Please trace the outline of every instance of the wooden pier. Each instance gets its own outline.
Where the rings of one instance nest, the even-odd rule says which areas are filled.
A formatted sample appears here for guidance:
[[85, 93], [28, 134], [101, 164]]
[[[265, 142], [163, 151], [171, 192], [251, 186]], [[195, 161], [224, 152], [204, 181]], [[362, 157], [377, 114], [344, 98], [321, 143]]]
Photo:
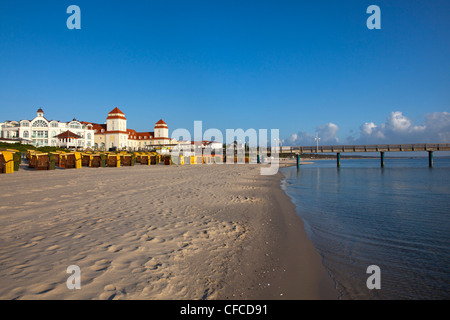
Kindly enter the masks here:
[[376, 152], [380, 152], [380, 163], [381, 167], [385, 167], [385, 152], [428, 152], [428, 159], [429, 167], [433, 167], [433, 152], [442, 151], [450, 151], [450, 144], [446, 143], [441, 144], [393, 144], [371, 145], [344, 145], [322, 146], [279, 147], [274, 149], [281, 153], [306, 154], [329, 153], [336, 153], [337, 157], [337, 166], [340, 167], [341, 161], [340, 153], [355, 153]]

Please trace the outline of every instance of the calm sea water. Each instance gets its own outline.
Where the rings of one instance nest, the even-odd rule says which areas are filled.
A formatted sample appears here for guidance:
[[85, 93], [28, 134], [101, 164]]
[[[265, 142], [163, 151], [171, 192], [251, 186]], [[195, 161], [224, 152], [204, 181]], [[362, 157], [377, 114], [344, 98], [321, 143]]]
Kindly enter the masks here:
[[[450, 159], [440, 159], [435, 157], [434, 168], [428, 168], [428, 159], [386, 159], [386, 167], [381, 169], [379, 159], [349, 160], [343, 159], [339, 170], [334, 160], [325, 160], [302, 166], [298, 172], [296, 167], [283, 168], [282, 171], [286, 178], [281, 185], [297, 206], [297, 213], [304, 221], [306, 232], [323, 258], [323, 263], [334, 280], [343, 299], [450, 299]], [[368, 278], [367, 269], [369, 265], [378, 265], [381, 271], [381, 290], [368, 290], [366, 283]]]

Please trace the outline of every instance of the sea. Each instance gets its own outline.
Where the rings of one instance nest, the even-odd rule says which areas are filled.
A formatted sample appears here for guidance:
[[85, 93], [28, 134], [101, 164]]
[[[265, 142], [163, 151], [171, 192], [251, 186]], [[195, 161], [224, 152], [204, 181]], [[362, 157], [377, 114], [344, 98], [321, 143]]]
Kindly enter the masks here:
[[379, 159], [341, 159], [341, 167], [337, 168], [335, 160], [318, 160], [311, 164], [301, 165], [299, 170], [295, 167], [282, 168], [281, 172], [286, 176], [281, 185], [296, 206], [297, 213], [303, 221], [306, 232], [321, 256], [323, 264], [334, 281], [341, 299], [425, 300], [450, 299], [450, 159], [434, 157], [434, 168], [428, 168], [428, 158], [398, 159], [386, 159], [385, 167], [381, 168]]

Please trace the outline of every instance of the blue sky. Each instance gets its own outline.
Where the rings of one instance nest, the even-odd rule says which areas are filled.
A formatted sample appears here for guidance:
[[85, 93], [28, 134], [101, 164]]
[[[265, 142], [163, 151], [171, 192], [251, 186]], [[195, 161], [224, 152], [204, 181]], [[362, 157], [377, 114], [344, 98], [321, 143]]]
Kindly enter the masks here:
[[[0, 0], [0, 121], [32, 118], [40, 106], [49, 118], [64, 121], [73, 119], [103, 123], [108, 112], [117, 106], [126, 114], [129, 127], [139, 131], [152, 131], [155, 122], [162, 118], [168, 123], [170, 129], [185, 128], [193, 130], [193, 120], [203, 120], [203, 128], [217, 128], [225, 132], [226, 128], [278, 128], [286, 144], [308, 144], [317, 131], [327, 143], [364, 142], [427, 142], [450, 142], [450, 1], [321, 1], [81, 1], [38, 1]], [[368, 30], [366, 8], [373, 3], [381, 8], [382, 30]], [[81, 30], [68, 30], [66, 9], [71, 3], [81, 7]]]

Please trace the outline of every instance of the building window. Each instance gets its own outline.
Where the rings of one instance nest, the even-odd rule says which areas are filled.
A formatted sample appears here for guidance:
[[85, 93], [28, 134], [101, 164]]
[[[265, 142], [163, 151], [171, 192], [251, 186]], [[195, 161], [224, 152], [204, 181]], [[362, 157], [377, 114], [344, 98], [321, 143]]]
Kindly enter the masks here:
[[58, 122], [52, 122], [51, 125], [51, 127], [57, 128], [58, 126]]
[[25, 121], [27, 122], [22, 122], [22, 126], [25, 127], [29, 127], [29, 122]]
[[43, 120], [36, 120], [38, 121], [34, 121], [32, 125], [32, 127], [48, 127], [48, 124]]
[[37, 131], [33, 131], [32, 134], [32, 138], [48, 138], [48, 131], [43, 131], [39, 130]]
[[23, 133], [23, 137], [26, 138], [30, 137], [29, 136], [29, 132], [28, 131], [24, 131]]
[[90, 140], [91, 139], [91, 135], [89, 132], [87, 135], [87, 139]]

